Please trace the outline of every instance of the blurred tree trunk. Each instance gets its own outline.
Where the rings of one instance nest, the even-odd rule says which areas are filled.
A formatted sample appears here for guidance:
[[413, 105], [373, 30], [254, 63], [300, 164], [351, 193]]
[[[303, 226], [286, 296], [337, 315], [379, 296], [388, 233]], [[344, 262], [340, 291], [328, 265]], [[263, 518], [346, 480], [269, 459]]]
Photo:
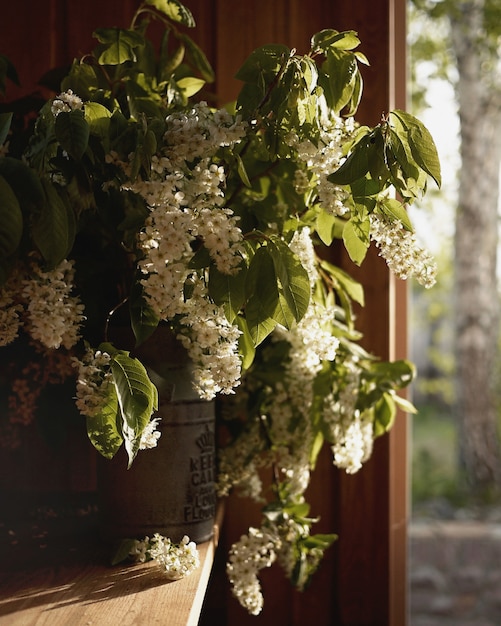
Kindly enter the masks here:
[[456, 215], [455, 250], [455, 338], [457, 369], [457, 411], [460, 427], [460, 459], [472, 488], [475, 492], [493, 487], [501, 475], [497, 409], [494, 388], [498, 372], [498, 331], [499, 323], [497, 277], [499, 170], [501, 159], [501, 102], [496, 55], [487, 49], [482, 38], [486, 25], [486, 0], [466, 0], [456, 5], [456, 10], [450, 11], [451, 40], [458, 71], [457, 87], [460, 121], [461, 151], [461, 166], [459, 174], [459, 200]]

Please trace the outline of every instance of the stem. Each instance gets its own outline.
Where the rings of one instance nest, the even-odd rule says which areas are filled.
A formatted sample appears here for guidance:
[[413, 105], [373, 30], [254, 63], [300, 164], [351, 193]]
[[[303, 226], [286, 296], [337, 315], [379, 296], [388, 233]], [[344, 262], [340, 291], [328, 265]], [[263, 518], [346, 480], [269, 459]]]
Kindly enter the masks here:
[[106, 320], [103, 335], [104, 333], [104, 339], [107, 343], [108, 339], [108, 331], [112, 316], [125, 304], [128, 302], [129, 298], [128, 296], [118, 303], [114, 308], [110, 310], [107, 316]]
[[284, 60], [279, 70], [270, 84], [267, 91], [263, 97], [256, 110], [256, 115], [259, 111], [269, 99], [273, 90], [280, 80], [284, 74], [290, 60], [295, 54], [296, 50], [292, 49], [290, 53], [288, 58]]
[[179, 36], [179, 32], [170, 21], [155, 11], [143, 4], [138, 9], [131, 20], [131, 24], [130, 28], [135, 30], [137, 28], [136, 24], [141, 14], [147, 14], [154, 19], [158, 19], [169, 29], [173, 31], [176, 36]]
[[[253, 116], [252, 117], [257, 119], [260, 117], [259, 113], [260, 111], [269, 99], [273, 90], [276, 86], [284, 74], [290, 60], [295, 53], [295, 49], [292, 49], [288, 58], [284, 59], [284, 60], [279, 70], [272, 81], [270, 83], [266, 92], [263, 97], [261, 101], [256, 108]], [[250, 144], [250, 140], [249, 138], [240, 153], [240, 157], [243, 157], [248, 149]], [[256, 133], [260, 130], [257, 127], [255, 131]]]

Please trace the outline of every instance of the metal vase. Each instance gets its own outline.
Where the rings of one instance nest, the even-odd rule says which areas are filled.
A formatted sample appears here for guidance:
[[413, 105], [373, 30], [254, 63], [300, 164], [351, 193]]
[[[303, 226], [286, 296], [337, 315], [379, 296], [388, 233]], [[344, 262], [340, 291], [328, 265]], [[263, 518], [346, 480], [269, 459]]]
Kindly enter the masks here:
[[98, 470], [98, 488], [101, 532], [104, 539], [113, 541], [125, 538], [141, 538], [159, 533], [177, 542], [185, 535], [199, 544], [212, 537], [216, 507], [215, 476], [215, 402], [200, 400], [192, 386], [191, 364], [184, 349], [168, 329], [160, 329], [136, 354], [148, 368], [149, 373], [159, 392], [159, 409], [156, 415], [161, 418], [159, 425], [161, 435], [156, 448], [139, 451], [130, 469], [127, 469], [127, 456], [122, 447], [113, 460], [100, 459]]

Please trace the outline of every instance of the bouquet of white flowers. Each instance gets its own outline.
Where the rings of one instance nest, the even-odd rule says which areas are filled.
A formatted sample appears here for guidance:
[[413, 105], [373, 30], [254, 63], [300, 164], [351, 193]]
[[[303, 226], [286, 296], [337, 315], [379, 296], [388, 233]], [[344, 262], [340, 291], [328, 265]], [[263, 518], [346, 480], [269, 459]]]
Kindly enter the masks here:
[[[263, 501], [259, 475], [264, 467], [274, 468], [273, 499], [264, 504], [262, 529], [252, 529], [232, 548], [228, 570], [238, 600], [256, 615], [262, 607], [257, 572], [277, 559], [296, 586], [304, 587], [335, 535], [311, 535], [312, 520], [304, 494], [320, 448], [330, 445], [335, 465], [355, 473], [370, 455], [374, 439], [390, 428], [398, 405], [411, 409], [395, 392], [413, 380], [413, 365], [406, 361], [382, 362], [360, 347], [352, 305], [365, 303], [361, 286], [329, 256], [329, 248], [343, 244], [354, 264], [361, 265], [372, 240], [398, 277], [413, 276], [427, 287], [434, 283], [435, 263], [416, 241], [405, 205], [424, 194], [429, 176], [440, 185], [440, 168], [433, 140], [421, 122], [402, 110], [391, 111], [375, 128], [359, 125], [354, 118], [363, 91], [359, 64], [366, 63], [356, 32], [325, 30], [311, 37], [311, 50], [303, 56], [280, 44], [255, 49], [236, 75], [243, 85], [236, 102], [220, 110], [207, 105], [203, 87], [215, 78], [204, 53], [185, 32], [195, 21], [179, 0], [143, 0], [129, 28], [96, 29], [97, 49], [73, 63], [59, 93], [42, 108], [25, 145], [12, 141], [11, 113], [0, 114], [0, 343], [5, 351], [23, 342], [44, 361], [44, 375], [70, 385], [79, 410], [86, 420], [90, 442], [108, 459], [124, 444], [131, 464], [140, 450], [156, 445], [157, 391], [143, 364], [131, 351], [109, 339], [109, 325], [117, 311], [126, 312], [138, 346], [161, 324], [169, 325], [186, 349], [194, 365], [195, 389], [204, 400], [224, 396], [220, 419], [227, 443], [218, 452], [218, 491], [223, 496], [234, 488]], [[36, 415], [38, 377], [26, 366], [10, 389], [9, 429], [21, 418], [26, 423]], [[158, 50], [146, 35], [152, 17], [166, 27]], [[12, 76], [12, 65], [5, 57], [0, 70]]]

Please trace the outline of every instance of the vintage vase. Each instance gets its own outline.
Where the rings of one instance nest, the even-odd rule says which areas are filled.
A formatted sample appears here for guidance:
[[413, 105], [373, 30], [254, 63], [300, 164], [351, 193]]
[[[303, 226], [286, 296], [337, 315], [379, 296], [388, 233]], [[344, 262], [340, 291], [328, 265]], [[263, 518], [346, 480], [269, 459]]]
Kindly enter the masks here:
[[216, 507], [215, 478], [215, 402], [201, 400], [193, 388], [191, 363], [184, 348], [168, 327], [160, 327], [136, 352], [146, 366], [150, 377], [158, 389], [159, 405], [156, 417], [161, 417], [158, 428], [161, 434], [157, 447], [139, 452], [131, 467], [127, 470], [127, 457], [123, 447], [112, 460], [99, 459], [98, 482], [100, 525], [103, 538], [110, 540], [150, 537], [157, 532], [178, 542], [185, 534], [198, 544], [212, 537]]

